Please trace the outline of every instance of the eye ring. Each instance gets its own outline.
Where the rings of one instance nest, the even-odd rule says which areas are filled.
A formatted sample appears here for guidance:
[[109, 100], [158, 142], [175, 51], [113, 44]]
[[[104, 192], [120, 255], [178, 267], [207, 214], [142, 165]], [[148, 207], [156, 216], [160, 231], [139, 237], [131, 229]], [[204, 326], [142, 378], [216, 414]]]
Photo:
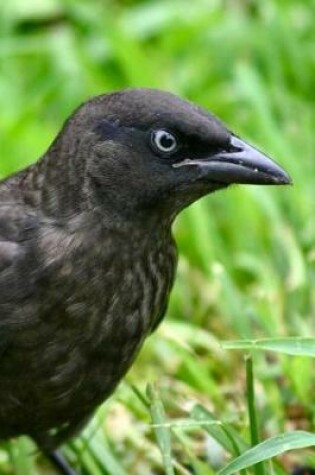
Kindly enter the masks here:
[[176, 136], [172, 133], [167, 130], [163, 129], [158, 129], [151, 132], [151, 142], [155, 150], [156, 150], [160, 153], [167, 155], [174, 153], [178, 149], [178, 144]]

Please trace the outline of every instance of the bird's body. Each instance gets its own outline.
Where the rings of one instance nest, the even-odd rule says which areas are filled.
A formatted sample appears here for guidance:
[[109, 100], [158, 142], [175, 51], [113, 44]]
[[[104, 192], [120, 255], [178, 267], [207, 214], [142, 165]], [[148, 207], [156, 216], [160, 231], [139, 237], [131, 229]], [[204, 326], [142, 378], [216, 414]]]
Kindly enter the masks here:
[[176, 249], [171, 232], [172, 221], [181, 210], [200, 197], [232, 183], [288, 183], [288, 177], [277, 165], [232, 135], [220, 122], [203, 110], [172, 95], [158, 91], [137, 89], [92, 99], [76, 111], [40, 161], [0, 183], [0, 440], [28, 433], [47, 453], [78, 432], [96, 408], [114, 389], [132, 363], [146, 337], [155, 329], [165, 312], [176, 269]]
[[[7, 191], [11, 188], [9, 180], [0, 186], [0, 221], [2, 253], [0, 281], [1, 296], [1, 331], [3, 342], [0, 377], [0, 438], [7, 438], [28, 432], [45, 450], [51, 450], [77, 431], [81, 424], [113, 390], [132, 363], [143, 341], [160, 319], [166, 307], [176, 268], [176, 249], [168, 226], [160, 224], [158, 234], [155, 227], [126, 226], [116, 229], [91, 214], [83, 212], [56, 226], [56, 221], [42, 215], [39, 209], [25, 205], [24, 198], [25, 174], [19, 180], [14, 179], [14, 190], [19, 189], [19, 198], [13, 209]], [[48, 430], [61, 427], [51, 435]]]

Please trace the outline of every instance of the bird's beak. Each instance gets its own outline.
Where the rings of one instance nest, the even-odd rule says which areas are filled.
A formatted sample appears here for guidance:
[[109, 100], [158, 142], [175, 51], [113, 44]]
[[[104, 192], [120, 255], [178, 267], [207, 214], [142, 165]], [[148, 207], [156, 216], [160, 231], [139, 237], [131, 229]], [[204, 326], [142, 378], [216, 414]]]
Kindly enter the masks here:
[[[232, 134], [229, 149], [215, 154], [208, 158], [195, 160], [185, 160], [187, 165], [199, 165], [203, 178], [226, 184], [260, 184], [281, 185], [293, 183], [288, 174], [277, 164], [264, 154], [252, 146]], [[182, 161], [179, 165], [185, 165]]]

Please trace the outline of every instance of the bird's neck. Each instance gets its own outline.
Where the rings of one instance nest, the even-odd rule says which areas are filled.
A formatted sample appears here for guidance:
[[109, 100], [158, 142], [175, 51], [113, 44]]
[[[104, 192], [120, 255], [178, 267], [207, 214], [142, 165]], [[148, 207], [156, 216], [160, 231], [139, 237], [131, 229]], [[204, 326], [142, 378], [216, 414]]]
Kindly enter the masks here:
[[117, 206], [117, 198], [112, 202], [109, 197], [104, 197], [103, 205], [98, 205], [90, 198], [89, 194], [85, 189], [84, 179], [82, 175], [71, 172], [70, 165], [63, 158], [58, 160], [58, 156], [52, 160], [49, 154], [43, 156], [41, 160], [21, 172], [19, 178], [19, 188], [23, 201], [31, 207], [39, 210], [40, 214], [49, 219], [56, 221], [70, 228], [74, 231], [79, 228], [89, 228], [101, 233], [111, 233], [118, 236], [127, 236], [129, 240], [139, 244], [144, 240], [153, 242], [159, 236], [167, 241], [171, 239], [171, 228], [174, 217], [161, 210], [141, 210], [130, 212], [127, 206]]
[[102, 191], [103, 196], [99, 197], [90, 193], [90, 189], [86, 184], [84, 170], [74, 170], [70, 160], [62, 154], [53, 153], [49, 150], [39, 161], [21, 172], [19, 179], [19, 188], [24, 202], [33, 208], [38, 209], [40, 213], [49, 219], [63, 223], [73, 223], [82, 225], [95, 226], [99, 229], [129, 236], [136, 240], [141, 239], [145, 236], [155, 236], [157, 232], [165, 235], [171, 235], [171, 227], [176, 214], [170, 215], [169, 210], [155, 208], [151, 209], [135, 208], [124, 201], [123, 194], [111, 193], [106, 194], [106, 190]]
[[62, 155], [48, 151], [39, 161], [21, 172], [19, 179], [19, 188], [24, 201], [33, 208], [38, 208], [45, 216], [53, 218], [69, 219], [75, 214], [81, 211], [84, 203], [83, 182], [82, 176], [79, 171], [71, 170], [71, 161]]

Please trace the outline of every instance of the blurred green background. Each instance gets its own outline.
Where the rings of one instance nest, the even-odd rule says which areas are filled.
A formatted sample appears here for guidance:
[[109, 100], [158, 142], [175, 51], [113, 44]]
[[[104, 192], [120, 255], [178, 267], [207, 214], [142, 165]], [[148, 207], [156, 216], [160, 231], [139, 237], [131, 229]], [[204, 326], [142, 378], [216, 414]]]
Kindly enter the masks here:
[[[149, 339], [135, 365], [110, 401], [104, 406], [80, 439], [64, 448], [69, 459], [88, 475], [163, 474], [166, 463], [159, 451], [150, 423], [150, 412], [144, 399], [146, 383], [156, 381], [170, 425], [179, 419], [184, 422], [172, 431], [172, 445], [176, 474], [211, 475], [226, 461], [222, 447], [200, 426], [189, 427], [193, 405], [198, 402], [210, 410], [216, 419], [229, 422], [247, 441], [249, 431], [245, 403], [245, 380], [243, 354], [224, 351], [220, 345], [221, 340], [281, 336], [314, 336], [315, 294], [315, 100], [315, 0], [207, 0], [185, 1], [9, 0], [0, 2], [0, 138], [1, 150], [0, 173], [3, 177], [34, 161], [45, 151], [66, 118], [81, 102], [94, 95], [126, 87], [147, 86], [169, 90], [212, 110], [235, 132], [255, 144], [284, 166], [293, 178], [295, 187], [237, 187], [202, 200], [183, 213], [176, 223], [175, 232], [181, 255], [176, 284], [166, 319], [156, 334]], [[255, 358], [258, 409], [262, 435], [266, 437], [291, 429], [314, 430], [314, 364], [310, 359], [272, 354], [259, 354]], [[27, 475], [53, 473], [51, 468], [36, 454], [28, 440], [21, 439], [2, 445], [0, 452], [0, 474]], [[315, 467], [315, 455], [310, 451], [282, 457], [279, 464], [287, 470], [301, 460]], [[288, 473], [275, 465], [270, 473]]]

